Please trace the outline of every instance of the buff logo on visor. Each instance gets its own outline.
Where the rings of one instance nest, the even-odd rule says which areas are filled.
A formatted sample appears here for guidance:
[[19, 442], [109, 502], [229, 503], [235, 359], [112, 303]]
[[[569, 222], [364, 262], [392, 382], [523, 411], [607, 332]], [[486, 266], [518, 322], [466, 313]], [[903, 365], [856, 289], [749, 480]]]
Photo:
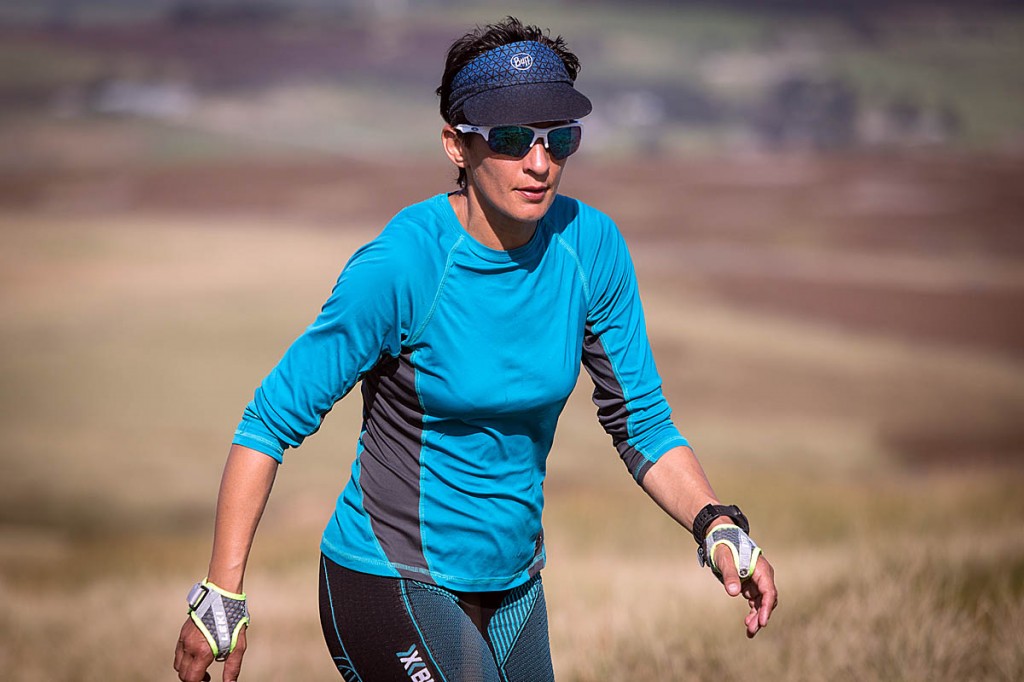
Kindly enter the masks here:
[[519, 53], [512, 56], [510, 60], [512, 67], [520, 71], [529, 70], [533, 64], [533, 60], [532, 56], [526, 53]]
[[453, 78], [449, 110], [449, 116], [453, 118], [461, 110], [469, 98], [492, 90], [518, 85], [545, 83], [563, 83], [571, 87], [573, 82], [560, 58], [550, 47], [534, 41], [524, 41], [504, 45], [484, 53], [462, 68]]

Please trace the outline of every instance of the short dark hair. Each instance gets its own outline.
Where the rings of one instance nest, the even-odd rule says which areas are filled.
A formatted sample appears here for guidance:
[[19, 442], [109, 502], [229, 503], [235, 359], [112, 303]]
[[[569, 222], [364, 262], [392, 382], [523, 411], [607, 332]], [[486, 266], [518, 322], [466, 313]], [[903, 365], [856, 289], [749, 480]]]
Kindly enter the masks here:
[[[580, 63], [578, 57], [568, 49], [562, 36], [550, 37], [549, 31], [534, 25], [524, 25], [517, 17], [507, 16], [503, 21], [478, 27], [453, 42], [448, 51], [441, 83], [435, 92], [440, 98], [440, 113], [445, 122], [451, 125], [467, 122], [460, 111], [453, 117], [449, 111], [453, 81], [461, 69], [483, 53], [507, 44], [524, 41], [538, 42], [552, 49], [562, 61], [571, 80], [575, 81], [580, 69]], [[457, 183], [463, 189], [466, 185], [466, 170], [460, 168]]]

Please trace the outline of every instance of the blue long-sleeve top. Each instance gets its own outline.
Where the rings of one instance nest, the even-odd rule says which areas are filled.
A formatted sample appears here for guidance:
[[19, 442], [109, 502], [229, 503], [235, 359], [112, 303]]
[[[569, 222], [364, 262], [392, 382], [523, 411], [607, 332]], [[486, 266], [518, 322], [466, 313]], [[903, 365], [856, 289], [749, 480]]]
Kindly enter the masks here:
[[620, 232], [607, 216], [576, 200], [559, 195], [526, 245], [509, 251], [492, 250], [475, 240], [461, 226], [446, 195], [441, 194], [400, 211], [379, 236], [353, 254], [321, 312], [258, 387], [232, 441], [278, 459], [318, 429], [325, 414], [361, 380], [363, 421], [349, 481], [324, 532], [321, 547], [326, 556], [352, 570], [384, 576], [402, 576], [462, 591], [507, 590], [524, 582], [543, 567], [542, 486], [556, 423], [583, 365], [593, 378], [599, 419], [636, 481], [670, 448], [687, 443], [673, 424], [650, 349], [633, 266]]

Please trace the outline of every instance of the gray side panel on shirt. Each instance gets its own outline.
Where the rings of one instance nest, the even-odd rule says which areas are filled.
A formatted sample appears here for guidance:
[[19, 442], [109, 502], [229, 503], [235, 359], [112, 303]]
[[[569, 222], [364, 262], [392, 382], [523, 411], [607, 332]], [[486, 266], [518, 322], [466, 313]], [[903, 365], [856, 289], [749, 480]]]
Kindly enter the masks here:
[[651, 463], [628, 442], [628, 419], [630, 415], [626, 405], [625, 393], [615, 374], [612, 364], [600, 338], [588, 323], [585, 328], [582, 359], [583, 364], [593, 380], [595, 387], [592, 398], [598, 409], [598, 419], [603, 428], [611, 437], [614, 445], [623, 461], [635, 480], [641, 481]]
[[363, 451], [360, 456], [360, 486], [363, 492], [363, 506], [370, 517], [373, 530], [387, 558], [404, 577], [429, 581], [420, 532], [420, 456], [423, 413], [415, 390], [415, 369], [409, 361], [407, 350], [397, 357], [383, 357], [363, 379], [364, 418]]

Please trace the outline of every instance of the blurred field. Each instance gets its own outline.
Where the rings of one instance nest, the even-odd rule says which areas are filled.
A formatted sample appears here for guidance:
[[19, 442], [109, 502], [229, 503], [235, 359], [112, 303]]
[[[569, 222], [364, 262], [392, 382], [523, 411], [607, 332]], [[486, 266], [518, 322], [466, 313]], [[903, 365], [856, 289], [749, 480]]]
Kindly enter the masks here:
[[[744, 612], [695, 561], [692, 539], [657, 510], [629, 478], [596, 421], [585, 374], [562, 418], [546, 481], [547, 591], [556, 673], [562, 682], [683, 680], [1024, 680], [1024, 430], [1024, 83], [1020, 76], [1024, 17], [994, 1], [977, 10], [951, 2], [917, 13], [864, 2], [864, 11], [778, 12], [712, 10], [702, 6], [547, 3], [362, 3], [401, 12], [350, 12], [317, 0], [291, 3], [294, 13], [188, 25], [174, 6], [238, 8], [230, 2], [9, 3], [0, 1], [0, 645], [0, 678], [14, 682], [175, 679], [170, 665], [188, 587], [206, 571], [219, 474], [234, 426], [257, 383], [318, 310], [348, 256], [404, 205], [453, 187], [454, 173], [440, 161], [433, 90], [443, 47], [467, 26], [514, 11], [566, 34], [585, 62], [579, 85], [595, 102], [584, 149], [570, 163], [561, 190], [604, 209], [620, 224], [637, 264], [652, 342], [677, 423], [693, 443], [722, 499], [741, 504], [777, 570], [782, 603], [770, 627], [751, 642], [743, 637]], [[286, 457], [246, 577], [254, 618], [244, 680], [338, 680], [319, 631], [315, 594], [319, 534], [348, 473], [362, 408], [356, 394], [336, 406], [320, 433]], [[857, 100], [838, 139], [831, 120], [799, 117], [836, 88]], [[807, 89], [794, 110], [771, 108], [786, 81]], [[801, 124], [764, 138], [765, 116]]]
[[[1010, 195], [1024, 173], [1019, 161], [972, 158], [946, 161], [940, 173], [932, 159], [754, 157], [663, 166], [584, 163], [570, 169], [563, 190], [608, 208], [628, 235], [641, 276], [651, 335], [678, 422], [693, 441], [722, 497], [743, 504], [778, 570], [783, 603], [771, 627], [751, 643], [742, 636], [743, 605], [729, 602], [712, 578], [695, 567], [692, 541], [659, 513], [625, 474], [594, 418], [584, 378], [561, 423], [547, 484], [548, 590], [556, 667], [561, 680], [740, 678], [757, 665], [763, 679], [1019, 679], [1024, 672], [1024, 501], [1021, 497], [1024, 387], [1020, 340], [1020, 208]], [[315, 313], [347, 255], [403, 204], [449, 185], [448, 169], [426, 162], [400, 175], [387, 166], [311, 164], [142, 171], [118, 180], [60, 174], [15, 177], [37, 202], [27, 211], [10, 198], [0, 220], [0, 421], [4, 435], [0, 484], [0, 663], [8, 680], [169, 679], [173, 642], [183, 614], [182, 593], [205, 569], [218, 474], [233, 426], [258, 379]], [[319, 633], [315, 605], [317, 537], [347, 472], [360, 411], [357, 398], [339, 403], [322, 432], [286, 460], [255, 548], [247, 585], [255, 618], [245, 672], [248, 680], [336, 680]], [[89, 194], [90, 184], [119, 184], [122, 209], [82, 208], [68, 197]], [[203, 176], [220, 179], [221, 206], [202, 200]], [[894, 191], [916, 193], [919, 209], [885, 203]], [[841, 196], [864, 204], [860, 213], [836, 203]]]

